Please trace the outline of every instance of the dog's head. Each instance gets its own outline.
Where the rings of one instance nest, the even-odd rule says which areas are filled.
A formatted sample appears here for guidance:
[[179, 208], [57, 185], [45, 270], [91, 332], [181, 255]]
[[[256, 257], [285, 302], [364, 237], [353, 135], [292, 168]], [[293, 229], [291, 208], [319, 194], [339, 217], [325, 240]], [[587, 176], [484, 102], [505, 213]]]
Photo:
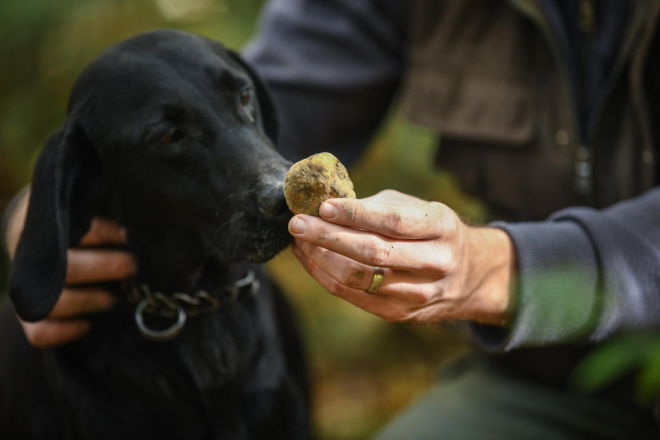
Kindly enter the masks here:
[[20, 317], [32, 321], [44, 318], [57, 300], [65, 280], [67, 248], [77, 243], [89, 227], [92, 217], [111, 202], [124, 225], [141, 228], [169, 225], [199, 235], [207, 254], [224, 263], [239, 261], [263, 262], [271, 258], [291, 241], [285, 226], [290, 216], [283, 196], [282, 183], [290, 165], [273, 148], [278, 133], [275, 113], [267, 91], [254, 73], [236, 54], [205, 38], [176, 31], [154, 31], [125, 41], [110, 48], [84, 70], [78, 79], [71, 95], [67, 119], [63, 127], [49, 138], [35, 167], [29, 208], [24, 232], [18, 246], [10, 280], [10, 294]]

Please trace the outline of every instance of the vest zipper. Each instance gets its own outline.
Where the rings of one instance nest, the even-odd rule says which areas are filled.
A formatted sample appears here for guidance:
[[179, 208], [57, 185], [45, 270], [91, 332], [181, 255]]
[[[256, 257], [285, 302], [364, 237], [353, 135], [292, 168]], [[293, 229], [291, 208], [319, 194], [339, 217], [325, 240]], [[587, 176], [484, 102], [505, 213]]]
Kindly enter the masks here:
[[[579, 29], [583, 34], [583, 47], [581, 57], [581, 64], [578, 69], [579, 81], [579, 100], [582, 108], [585, 108], [588, 97], [587, 88], [589, 77], [590, 58], [593, 52], [595, 33], [597, 26], [595, 10], [595, 0], [580, 0], [579, 8], [580, 12]], [[592, 147], [589, 143], [584, 143], [576, 149], [575, 164], [574, 168], [575, 174], [574, 188], [577, 194], [581, 196], [587, 197], [591, 195], [593, 191], [593, 158], [594, 154]], [[581, 129], [586, 129], [582, 133], [582, 138], [588, 140], [589, 121], [584, 121], [587, 125], [581, 125]]]
[[578, 114], [579, 108], [573, 89], [571, 77], [565, 60], [552, 32], [541, 12], [533, 5], [529, 1], [523, 0], [507, 0], [514, 8], [534, 22], [541, 31], [558, 66], [564, 87], [564, 92], [567, 96], [567, 102], [571, 103], [569, 111], [572, 128], [571, 130], [577, 141], [576, 159], [574, 165], [576, 180], [576, 192], [581, 195], [577, 185], [586, 180], [580, 177], [580, 173], [589, 173], [588, 180], [590, 185], [593, 172], [590, 157], [590, 153], [585, 155], [585, 151], [589, 153], [589, 149], [584, 141], [579, 122]]
[[[604, 111], [606, 106], [606, 102], [611, 95], [630, 57], [631, 53], [636, 46], [640, 37], [640, 33], [643, 27], [642, 22], [649, 11], [648, 4], [645, 6], [637, 6], [641, 9], [635, 12], [635, 6], [631, 11], [630, 24], [631, 30], [623, 38], [620, 52], [610, 74], [605, 83], [599, 97], [598, 97], [592, 113], [589, 137], [593, 142], [595, 141], [596, 129], [603, 117]], [[648, 150], [643, 153], [645, 153], [645, 159], [650, 162], [654, 161], [653, 152]], [[647, 151], [650, 155], [646, 155]]]

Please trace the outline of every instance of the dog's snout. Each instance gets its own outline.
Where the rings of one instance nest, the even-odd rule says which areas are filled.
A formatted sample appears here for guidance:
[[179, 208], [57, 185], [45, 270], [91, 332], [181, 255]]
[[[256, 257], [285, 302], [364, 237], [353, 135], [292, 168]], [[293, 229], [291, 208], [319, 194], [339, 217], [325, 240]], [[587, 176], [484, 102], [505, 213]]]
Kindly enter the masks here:
[[287, 206], [282, 183], [268, 187], [270, 188], [264, 190], [258, 198], [258, 204], [262, 211], [266, 214], [273, 217], [286, 217], [290, 212]]

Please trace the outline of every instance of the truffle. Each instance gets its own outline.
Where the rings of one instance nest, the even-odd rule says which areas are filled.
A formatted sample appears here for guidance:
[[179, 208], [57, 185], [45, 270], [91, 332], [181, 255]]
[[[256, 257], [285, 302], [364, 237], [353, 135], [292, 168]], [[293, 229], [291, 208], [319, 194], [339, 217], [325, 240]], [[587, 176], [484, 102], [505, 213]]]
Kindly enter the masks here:
[[333, 198], [356, 198], [353, 184], [349, 177], [346, 169], [335, 156], [329, 153], [320, 153], [298, 162], [291, 167], [287, 174], [284, 184], [284, 193], [288, 207], [295, 214], [306, 214], [319, 217], [319, 207], [325, 200]]

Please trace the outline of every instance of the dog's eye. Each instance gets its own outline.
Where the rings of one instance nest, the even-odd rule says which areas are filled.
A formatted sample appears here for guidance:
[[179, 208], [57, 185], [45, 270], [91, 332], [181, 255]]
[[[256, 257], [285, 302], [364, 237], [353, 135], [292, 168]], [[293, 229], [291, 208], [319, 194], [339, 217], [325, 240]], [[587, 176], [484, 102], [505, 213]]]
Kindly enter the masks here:
[[248, 106], [250, 103], [252, 98], [252, 94], [250, 90], [248, 89], [244, 89], [240, 94], [240, 102], [243, 107]]
[[182, 135], [181, 131], [177, 128], [173, 128], [166, 134], [160, 138], [160, 142], [164, 144], [169, 144], [174, 143], [181, 139], [183, 135]]
[[253, 97], [253, 90], [246, 87], [240, 91], [238, 96], [240, 104], [247, 117], [253, 125], [256, 121], [256, 106]]

